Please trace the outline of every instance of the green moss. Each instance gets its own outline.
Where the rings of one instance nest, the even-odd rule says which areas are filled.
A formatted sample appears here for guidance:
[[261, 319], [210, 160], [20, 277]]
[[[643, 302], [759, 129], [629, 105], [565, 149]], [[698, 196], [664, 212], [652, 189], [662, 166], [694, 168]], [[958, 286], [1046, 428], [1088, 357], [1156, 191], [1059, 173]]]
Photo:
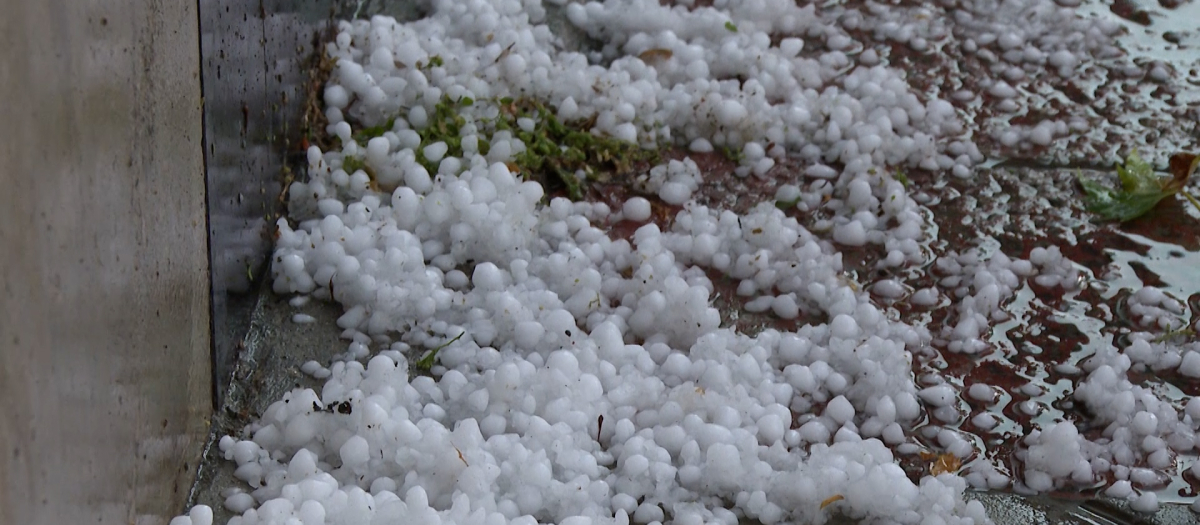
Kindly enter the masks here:
[[352, 174], [359, 170], [367, 171], [368, 167], [366, 164], [364, 159], [349, 155], [342, 158], [342, 169], [348, 174]]
[[581, 170], [589, 176], [594, 175], [597, 170], [625, 173], [631, 170], [634, 163], [657, 158], [657, 152], [644, 150], [636, 145], [610, 137], [598, 136], [586, 131], [590, 123], [586, 121], [567, 123], [560, 121], [553, 110], [538, 101], [519, 101], [511, 104], [507, 112], [511, 117], [511, 123], [515, 128], [516, 118], [531, 118], [536, 122], [532, 131], [517, 130], [514, 135], [526, 144], [526, 150], [516, 155], [514, 159], [516, 166], [524, 172], [540, 176], [545, 180], [556, 180], [564, 186], [571, 199], [583, 198], [583, 187], [576, 173]]
[[385, 133], [393, 129], [397, 117], [391, 117], [383, 124], [371, 127], [361, 129], [352, 135], [355, 141], [364, 146], [370, 139], [382, 136]]
[[[419, 130], [420, 144], [414, 151], [417, 161], [431, 173], [437, 173], [440, 164], [424, 157], [424, 147], [443, 141], [447, 147], [445, 157], [463, 157], [462, 131], [467, 122], [461, 112], [478, 103], [499, 107], [499, 114], [493, 119], [476, 119], [478, 152], [486, 156], [492, 148], [489, 138], [496, 132], [507, 131], [525, 144], [526, 149], [514, 156], [509, 166], [528, 178], [534, 178], [544, 183], [561, 185], [571, 199], [583, 199], [584, 185], [577, 173], [581, 171], [591, 178], [601, 172], [627, 174], [639, 163], [656, 161], [659, 157], [657, 150], [650, 150], [610, 137], [596, 135], [588, 131], [594, 124], [594, 118], [569, 122], [560, 121], [553, 109], [540, 101], [505, 97], [478, 102], [470, 97], [454, 99], [444, 95], [435, 105], [424, 128]], [[393, 129], [398, 116], [393, 116], [382, 125], [361, 129], [352, 136], [363, 148], [369, 140]], [[346, 157], [342, 163], [348, 173], [361, 168], [374, 177], [373, 173], [361, 158]], [[522, 118], [532, 119], [535, 123], [531, 130], [522, 129], [517, 122]]]
[[743, 151], [739, 149], [734, 149], [726, 146], [722, 146], [721, 150], [724, 156], [730, 160], [738, 164], [742, 164], [745, 159], [745, 155]]

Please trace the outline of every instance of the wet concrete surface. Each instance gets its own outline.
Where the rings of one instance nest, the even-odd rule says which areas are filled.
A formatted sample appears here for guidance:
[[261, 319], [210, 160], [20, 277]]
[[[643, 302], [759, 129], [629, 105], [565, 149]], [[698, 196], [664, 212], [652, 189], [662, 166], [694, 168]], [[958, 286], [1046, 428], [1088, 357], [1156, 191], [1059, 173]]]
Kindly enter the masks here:
[[[218, 447], [220, 438], [227, 435], [240, 436], [246, 426], [254, 421], [274, 402], [294, 388], [312, 388], [319, 391], [323, 382], [300, 372], [300, 366], [307, 361], [315, 360], [327, 366], [332, 356], [346, 351], [347, 342], [339, 339], [340, 331], [334, 322], [342, 314], [340, 305], [315, 301], [297, 309], [286, 300], [264, 289], [259, 292], [250, 317], [249, 328], [244, 336], [233, 343], [239, 357], [233, 369], [231, 381], [222, 406], [212, 417], [212, 433], [188, 505], [203, 504], [213, 507], [216, 523], [225, 524], [234, 514], [224, 508], [224, 501], [230, 490], [250, 491], [247, 485], [233, 476], [235, 463], [224, 459]], [[291, 318], [298, 313], [312, 315], [317, 322], [303, 324], [294, 323]]]

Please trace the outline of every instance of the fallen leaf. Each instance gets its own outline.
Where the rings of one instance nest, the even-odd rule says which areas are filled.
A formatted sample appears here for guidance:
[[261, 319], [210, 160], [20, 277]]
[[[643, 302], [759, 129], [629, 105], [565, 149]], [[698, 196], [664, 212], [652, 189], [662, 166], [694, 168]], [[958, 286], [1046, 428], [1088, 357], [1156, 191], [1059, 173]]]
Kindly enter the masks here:
[[1128, 156], [1124, 165], [1117, 168], [1122, 188], [1116, 189], [1085, 178], [1080, 174], [1078, 178], [1084, 191], [1086, 208], [1106, 220], [1113, 220], [1124, 222], [1137, 218], [1146, 213], [1164, 198], [1179, 192], [1186, 183], [1187, 176], [1167, 178], [1161, 177], [1154, 172], [1153, 167], [1134, 152]]
[[668, 49], [657, 48], [644, 51], [638, 55], [638, 58], [647, 63], [666, 61], [673, 56], [673, 52]]
[[844, 500], [845, 498], [842, 494], [837, 494], [826, 499], [822, 501], [820, 505], [820, 509], [823, 509], [832, 504], [838, 501]]
[[937, 459], [930, 467], [930, 473], [933, 477], [945, 473], [955, 473], [962, 467], [961, 460], [956, 456], [949, 453], [937, 454]]
[[1172, 179], [1167, 185], [1177, 191], [1181, 191], [1187, 183], [1190, 177], [1196, 170], [1198, 165], [1200, 165], [1200, 157], [1193, 154], [1180, 152], [1171, 156], [1169, 160], [1169, 171], [1172, 175]]

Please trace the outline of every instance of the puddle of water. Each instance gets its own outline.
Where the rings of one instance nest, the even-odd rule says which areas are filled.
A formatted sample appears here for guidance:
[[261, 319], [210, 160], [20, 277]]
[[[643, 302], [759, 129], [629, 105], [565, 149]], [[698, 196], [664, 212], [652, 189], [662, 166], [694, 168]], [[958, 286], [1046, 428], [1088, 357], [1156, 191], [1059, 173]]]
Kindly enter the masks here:
[[[931, 372], [943, 374], [949, 382], [966, 387], [980, 382], [1002, 390], [993, 404], [965, 401], [960, 420], [949, 424], [926, 422], [970, 434], [981, 452], [970, 465], [987, 460], [1003, 473], [1020, 478], [1021, 465], [1014, 455], [1018, 440], [1035, 428], [1045, 429], [1061, 420], [1077, 421], [1085, 435], [1095, 439], [1102, 428], [1088, 428], [1089, 417], [1072, 400], [1076, 382], [1085, 377], [1077, 368], [1097, 351], [1114, 343], [1122, 347], [1130, 332], [1145, 330], [1127, 315], [1126, 299], [1143, 286], [1153, 286], [1184, 303], [1200, 309], [1200, 223], [1186, 207], [1168, 205], [1144, 219], [1124, 225], [1098, 225], [1087, 221], [1069, 172], [1061, 171], [988, 169], [970, 183], [959, 183], [956, 193], [943, 196], [934, 220], [943, 241], [936, 251], [943, 256], [952, 245], [957, 252], [975, 244], [982, 261], [1001, 251], [1011, 257], [1027, 258], [1034, 247], [1058, 245], [1080, 273], [1083, 286], [1075, 291], [1045, 290], [1028, 282], [1019, 287], [1003, 307], [1009, 319], [994, 324], [986, 339], [992, 350], [976, 357], [950, 353], [935, 341], [936, 353], [919, 357], [913, 371], [919, 376]], [[1130, 380], [1151, 390], [1180, 409], [1197, 382], [1188, 385], [1178, 373], [1170, 371], [1153, 374], [1130, 374]], [[1157, 491], [1160, 502], [1190, 503], [1197, 493], [1186, 470], [1199, 457], [1193, 451], [1175, 456], [1174, 476]], [[935, 335], [953, 315], [951, 305], [946, 303], [920, 317], [905, 317], [911, 323], [925, 323]], [[1096, 497], [1106, 484], [1101, 480], [1094, 486], [1054, 492], [1056, 498]], [[996, 428], [983, 432], [970, 422], [979, 413], [990, 413], [997, 421]], [[1191, 323], [1195, 314], [1186, 310], [1179, 323]], [[1062, 201], [1062, 206], [1044, 206], [1042, 199]], [[926, 439], [925, 445], [936, 449], [936, 442]]]

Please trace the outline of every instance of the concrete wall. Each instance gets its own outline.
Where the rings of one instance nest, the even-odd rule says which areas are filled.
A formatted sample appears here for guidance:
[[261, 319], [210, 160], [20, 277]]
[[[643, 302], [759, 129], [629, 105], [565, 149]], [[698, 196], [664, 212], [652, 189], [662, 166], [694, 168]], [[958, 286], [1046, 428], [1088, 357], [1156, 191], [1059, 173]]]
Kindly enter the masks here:
[[210, 404], [210, 352], [197, 16], [195, 3], [151, 0], [0, 0], [0, 221], [0, 510], [0, 524], [165, 523], [182, 509], [206, 433]]

